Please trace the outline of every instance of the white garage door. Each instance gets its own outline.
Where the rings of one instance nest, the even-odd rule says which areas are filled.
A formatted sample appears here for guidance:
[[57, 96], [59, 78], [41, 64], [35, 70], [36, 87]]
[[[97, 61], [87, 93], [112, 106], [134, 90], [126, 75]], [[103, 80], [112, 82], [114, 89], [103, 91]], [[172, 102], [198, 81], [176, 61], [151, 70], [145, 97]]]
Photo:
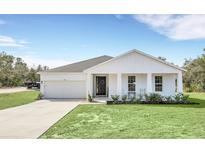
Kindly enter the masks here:
[[46, 98], [85, 98], [86, 96], [86, 85], [85, 81], [46, 81], [45, 83], [44, 90], [44, 94]]

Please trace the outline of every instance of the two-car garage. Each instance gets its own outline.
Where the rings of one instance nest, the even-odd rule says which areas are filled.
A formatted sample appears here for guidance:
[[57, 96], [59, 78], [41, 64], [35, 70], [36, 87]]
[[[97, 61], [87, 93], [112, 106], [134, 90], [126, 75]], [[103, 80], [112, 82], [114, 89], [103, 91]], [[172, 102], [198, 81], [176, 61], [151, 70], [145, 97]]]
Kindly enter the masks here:
[[41, 74], [41, 92], [44, 96], [46, 98], [86, 98], [86, 82], [85, 78], [86, 78], [85, 74], [81, 73], [47, 73], [45, 74]]
[[44, 96], [47, 98], [85, 98], [86, 94], [86, 85], [85, 81], [45, 81], [44, 86]]

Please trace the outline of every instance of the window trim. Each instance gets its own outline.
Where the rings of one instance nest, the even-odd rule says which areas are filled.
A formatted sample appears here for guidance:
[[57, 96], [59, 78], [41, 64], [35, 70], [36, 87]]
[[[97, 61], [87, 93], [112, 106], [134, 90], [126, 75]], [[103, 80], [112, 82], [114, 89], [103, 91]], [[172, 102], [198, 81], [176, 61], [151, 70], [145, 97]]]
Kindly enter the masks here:
[[[128, 98], [131, 98], [131, 95], [134, 95], [135, 97], [136, 93], [136, 77], [135, 75], [130, 75], [129, 74], [127, 83], [128, 93]], [[129, 85], [134, 85], [134, 89], [135, 89], [134, 91], [129, 91]], [[134, 77], [134, 82], [130, 83], [129, 81], [129, 77]]]
[[[161, 75], [155, 75], [154, 78], [154, 85], [155, 87], [154, 88], [155, 92], [160, 92], [158, 93], [163, 92], [163, 76]], [[156, 83], [156, 79], [157, 77], [161, 77], [161, 83]], [[160, 90], [156, 90], [156, 86], [161, 86], [161, 90], [159, 91]]]

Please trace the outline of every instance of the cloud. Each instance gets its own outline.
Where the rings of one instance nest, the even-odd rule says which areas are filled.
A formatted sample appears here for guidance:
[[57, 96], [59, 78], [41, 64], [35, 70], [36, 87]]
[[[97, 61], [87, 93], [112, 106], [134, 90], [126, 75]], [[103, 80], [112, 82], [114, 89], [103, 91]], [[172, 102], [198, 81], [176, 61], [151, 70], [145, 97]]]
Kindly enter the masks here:
[[205, 23], [205, 15], [133, 15], [134, 19], [139, 22], [143, 23], [147, 25], [153, 30], [157, 32], [162, 35], [166, 35], [165, 36], [174, 40], [188, 40], [201, 39], [205, 39], [205, 29], [204, 31]]
[[27, 42], [24, 40], [17, 40], [11, 37], [7, 36], [0, 35], [0, 46], [11, 47], [25, 47], [25, 45], [29, 42]]
[[114, 16], [118, 19], [120, 20], [123, 19], [123, 15], [119, 14], [115, 14]]
[[0, 19], [0, 25], [3, 25], [7, 23], [5, 21]]
[[[71, 63], [71, 62], [65, 60], [57, 59], [46, 59], [38, 57], [32, 52], [28, 52], [28, 54], [29, 55], [20, 56], [18, 57], [20, 57], [27, 63], [29, 67], [37, 67], [39, 64], [43, 66], [49, 66], [47, 67], [52, 68], [64, 65]], [[30, 53], [31, 53], [30, 56], [29, 53]]]

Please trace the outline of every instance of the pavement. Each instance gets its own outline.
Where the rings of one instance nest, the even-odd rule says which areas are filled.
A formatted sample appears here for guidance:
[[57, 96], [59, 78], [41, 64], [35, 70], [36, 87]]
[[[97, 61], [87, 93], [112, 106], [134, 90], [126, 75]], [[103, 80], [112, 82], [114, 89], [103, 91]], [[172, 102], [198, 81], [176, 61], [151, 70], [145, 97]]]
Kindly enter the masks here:
[[27, 138], [32, 139], [37, 138], [41, 135], [47, 130], [54, 124], [77, 106], [80, 104], [86, 104], [86, 100], [74, 99], [67, 99], [69, 100], [64, 99], [60, 100], [61, 99], [51, 99], [47, 100], [42, 100], [36, 101], [32, 103], [16, 107], [2, 110], [0, 110], [0, 138], [3, 139], [9, 138], [14, 139], [23, 139]]
[[17, 87], [13, 88], [0, 88], [0, 94], [5, 93], [12, 93], [26, 91], [32, 91], [30, 90], [29, 90], [25, 87]]

